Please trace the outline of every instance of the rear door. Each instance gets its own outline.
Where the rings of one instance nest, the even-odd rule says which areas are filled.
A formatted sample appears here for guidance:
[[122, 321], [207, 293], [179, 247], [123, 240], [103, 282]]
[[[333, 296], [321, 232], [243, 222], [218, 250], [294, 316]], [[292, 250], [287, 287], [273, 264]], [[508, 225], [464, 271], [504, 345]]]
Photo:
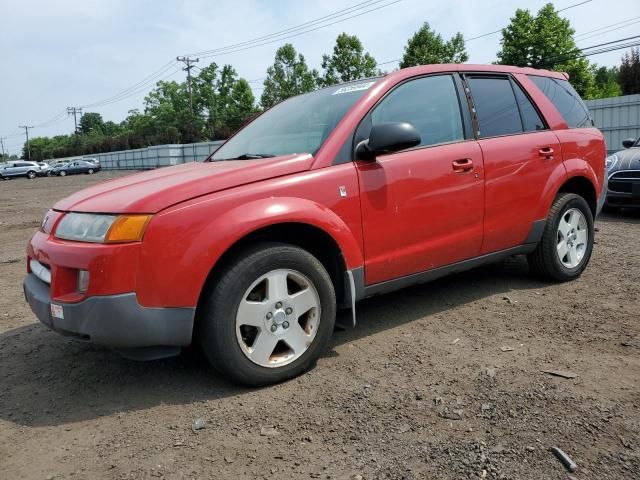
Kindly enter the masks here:
[[527, 243], [533, 233], [534, 222], [541, 219], [535, 217], [550, 175], [562, 162], [560, 144], [554, 133], [550, 131], [532, 102], [516, 81], [509, 75], [466, 74], [465, 78], [473, 99], [476, 114], [477, 138], [483, 153], [485, 173], [485, 203], [484, 238], [481, 253], [485, 254]]
[[367, 138], [373, 125], [391, 122], [407, 122], [413, 125], [421, 135], [422, 141], [419, 146], [399, 152], [380, 156], [374, 161], [356, 161], [359, 178], [364, 236], [365, 268], [365, 282], [369, 285], [446, 265], [477, 256], [481, 246], [483, 230], [483, 170], [482, 155], [478, 144], [473, 138], [468, 107], [459, 76], [444, 74], [411, 79], [397, 86], [385, 96], [362, 122], [356, 134], [356, 141]]

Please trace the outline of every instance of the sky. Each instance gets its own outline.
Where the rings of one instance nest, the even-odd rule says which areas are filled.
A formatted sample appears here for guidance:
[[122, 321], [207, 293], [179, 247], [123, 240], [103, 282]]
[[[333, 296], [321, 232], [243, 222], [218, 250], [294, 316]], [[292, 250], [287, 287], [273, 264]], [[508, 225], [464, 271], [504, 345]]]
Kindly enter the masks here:
[[[0, 135], [11, 153], [20, 153], [25, 137], [20, 125], [37, 126], [29, 132], [32, 137], [72, 133], [73, 117], [67, 116], [66, 108], [100, 102], [128, 89], [158, 72], [151, 80], [168, 79], [183, 80], [185, 75], [174, 61], [176, 56], [211, 50], [277, 32], [358, 4], [362, 0], [326, 0], [322, 2], [297, 0], [22, 0], [18, 1], [0, 0]], [[388, 5], [375, 11], [292, 38], [229, 54], [202, 58], [197, 65], [202, 68], [212, 61], [232, 64], [240, 76], [250, 81], [258, 100], [267, 67], [272, 64], [276, 48], [290, 41], [311, 67], [320, 68], [322, 54], [331, 52], [337, 35], [343, 32], [359, 36], [365, 48], [380, 63], [400, 58], [407, 40], [426, 21], [447, 39], [459, 31], [468, 39], [506, 26], [517, 7], [537, 11], [546, 0], [485, 0], [481, 2], [466, 0], [429, 1], [417, 0], [382, 0], [366, 10]], [[637, 0], [592, 0], [562, 12], [582, 38], [577, 46], [585, 47], [638, 34], [638, 21], [609, 32], [585, 33], [605, 26], [637, 18]], [[109, 104], [83, 108], [85, 112], [98, 111], [105, 120], [122, 121], [132, 108], [142, 109], [144, 97], [150, 87], [133, 89]], [[494, 34], [466, 43], [471, 63], [491, 63], [499, 49], [500, 34]], [[619, 65], [623, 50], [589, 57], [591, 61], [608, 66]], [[558, 9], [578, 3], [582, 0], [557, 0], [554, 4]], [[391, 71], [398, 64], [390, 63], [381, 67]]]

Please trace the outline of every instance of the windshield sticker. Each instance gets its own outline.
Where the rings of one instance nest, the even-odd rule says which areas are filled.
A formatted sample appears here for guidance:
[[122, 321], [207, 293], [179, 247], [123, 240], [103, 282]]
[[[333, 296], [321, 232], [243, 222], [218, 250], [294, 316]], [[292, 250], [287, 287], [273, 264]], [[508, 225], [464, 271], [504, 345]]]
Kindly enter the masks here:
[[376, 82], [365, 82], [367, 83], [362, 83], [345, 86], [338, 89], [331, 94], [334, 95], [348, 93], [362, 90], [366, 90], [372, 86]]

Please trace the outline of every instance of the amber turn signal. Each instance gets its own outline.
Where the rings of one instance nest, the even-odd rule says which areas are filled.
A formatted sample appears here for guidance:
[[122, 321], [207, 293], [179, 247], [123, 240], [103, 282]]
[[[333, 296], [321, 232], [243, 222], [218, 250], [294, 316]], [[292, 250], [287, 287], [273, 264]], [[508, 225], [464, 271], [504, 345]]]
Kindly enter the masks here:
[[105, 239], [105, 243], [119, 243], [134, 242], [142, 240], [146, 227], [152, 217], [151, 215], [122, 215], [117, 217], [107, 232]]

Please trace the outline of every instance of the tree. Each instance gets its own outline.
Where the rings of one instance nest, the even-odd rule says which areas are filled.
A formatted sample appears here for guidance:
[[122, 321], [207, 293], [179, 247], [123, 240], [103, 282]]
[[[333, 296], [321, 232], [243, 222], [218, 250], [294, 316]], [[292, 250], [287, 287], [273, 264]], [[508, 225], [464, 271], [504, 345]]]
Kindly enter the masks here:
[[517, 9], [509, 25], [502, 30], [501, 50], [497, 54], [499, 64], [534, 67], [567, 72], [574, 87], [580, 94], [586, 96], [593, 87], [594, 83], [593, 75], [587, 60], [580, 57], [580, 52], [573, 38], [575, 31], [571, 26], [569, 20], [562, 18], [550, 2], [539, 10], [535, 17], [527, 10]]
[[264, 108], [268, 108], [281, 101], [293, 96], [309, 92], [315, 89], [318, 83], [318, 72], [314, 69], [310, 71], [302, 54], [298, 54], [292, 44], [285, 44], [276, 51], [274, 64], [267, 69], [267, 76], [263, 83], [264, 89], [261, 98], [261, 103]]
[[102, 134], [103, 132], [104, 122], [101, 114], [93, 112], [89, 112], [82, 115], [79, 123], [78, 128], [79, 133], [87, 135], [88, 134]]
[[380, 71], [376, 68], [377, 62], [369, 53], [364, 53], [363, 45], [357, 36], [350, 36], [345, 33], [341, 33], [337, 38], [332, 55], [323, 54], [322, 66], [324, 73], [320, 83], [325, 86], [331, 85], [342, 82], [346, 82], [379, 75]]
[[622, 62], [619, 73], [619, 81], [623, 95], [640, 94], [640, 50], [637, 48], [633, 49], [632, 48], [630, 53], [626, 53], [622, 58]]
[[418, 65], [445, 63], [462, 63], [467, 61], [469, 57], [466, 51], [464, 39], [461, 33], [458, 33], [449, 40], [445, 42], [440, 34], [433, 31], [427, 21], [422, 26], [408, 41], [404, 49], [403, 57], [400, 63], [400, 68], [405, 68]]
[[605, 67], [599, 67], [596, 65], [592, 65], [591, 68], [594, 81], [593, 87], [587, 94], [586, 98], [590, 99], [607, 98], [621, 95], [621, 88], [618, 82], [619, 70], [617, 67], [613, 67], [609, 68]]
[[206, 136], [213, 139], [226, 138], [238, 128], [255, 110], [255, 99], [248, 83], [245, 79], [239, 78], [234, 68], [230, 65], [223, 66], [221, 70], [213, 63], [204, 68], [194, 80], [194, 102], [206, 125]]

